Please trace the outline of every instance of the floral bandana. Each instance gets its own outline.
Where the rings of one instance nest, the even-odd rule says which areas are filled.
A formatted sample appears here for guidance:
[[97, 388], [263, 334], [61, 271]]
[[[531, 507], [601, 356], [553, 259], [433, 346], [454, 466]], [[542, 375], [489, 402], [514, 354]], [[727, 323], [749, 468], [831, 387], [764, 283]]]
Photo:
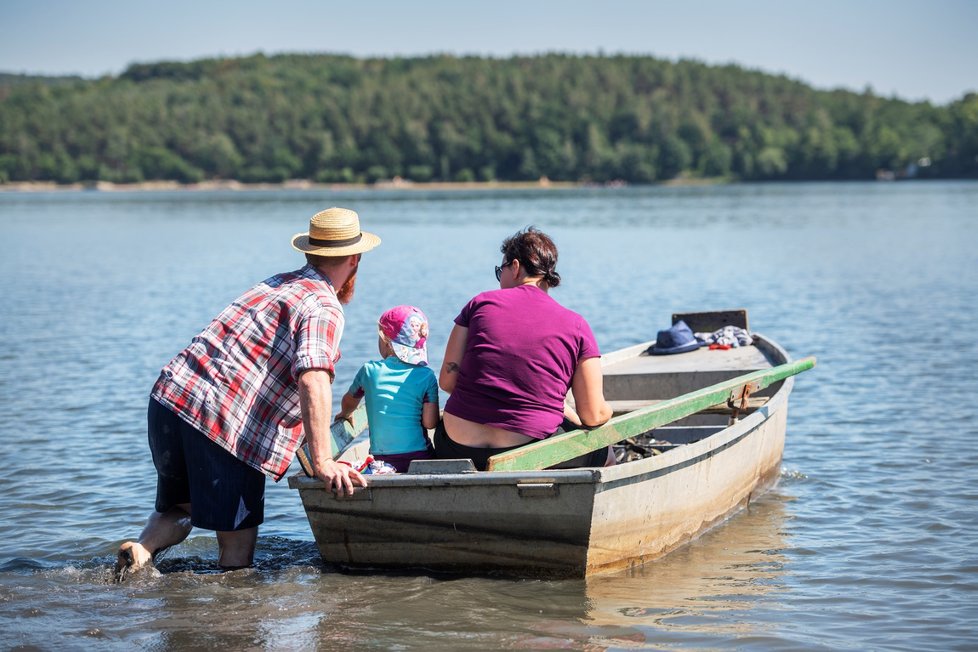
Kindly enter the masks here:
[[423, 312], [414, 306], [401, 305], [388, 310], [380, 317], [378, 325], [381, 336], [390, 343], [397, 358], [408, 364], [427, 366], [427, 356], [426, 341], [428, 334], [428, 322]]

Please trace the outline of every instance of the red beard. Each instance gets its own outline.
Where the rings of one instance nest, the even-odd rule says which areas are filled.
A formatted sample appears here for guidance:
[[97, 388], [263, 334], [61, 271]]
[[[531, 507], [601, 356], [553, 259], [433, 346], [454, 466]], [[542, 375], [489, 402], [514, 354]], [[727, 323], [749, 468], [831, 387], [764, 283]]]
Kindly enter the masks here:
[[356, 274], [356, 269], [337, 292], [337, 297], [341, 304], [349, 304], [353, 297], [355, 292]]

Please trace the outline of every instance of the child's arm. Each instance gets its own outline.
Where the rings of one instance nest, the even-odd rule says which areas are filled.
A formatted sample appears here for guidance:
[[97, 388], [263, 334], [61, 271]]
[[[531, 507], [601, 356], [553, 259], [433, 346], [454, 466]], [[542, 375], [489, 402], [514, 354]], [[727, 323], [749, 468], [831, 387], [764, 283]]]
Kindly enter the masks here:
[[352, 426], [352, 415], [359, 405], [361, 398], [348, 392], [343, 397], [341, 401], [341, 411], [335, 416], [334, 421], [344, 420], [348, 421]]
[[423, 400], [421, 420], [423, 428], [430, 430], [436, 428], [440, 419], [439, 408], [438, 381], [435, 377], [433, 372], [428, 372], [427, 384]]
[[422, 410], [422, 419], [421, 419], [423, 427], [427, 429], [433, 429], [438, 426], [439, 416], [439, 404], [437, 399], [433, 402], [424, 402]]

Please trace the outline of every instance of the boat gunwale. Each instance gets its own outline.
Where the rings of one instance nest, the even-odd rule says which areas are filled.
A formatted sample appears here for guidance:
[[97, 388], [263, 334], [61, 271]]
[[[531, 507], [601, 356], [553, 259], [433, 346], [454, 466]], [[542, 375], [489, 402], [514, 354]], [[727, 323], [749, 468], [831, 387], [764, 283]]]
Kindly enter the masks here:
[[[766, 403], [747, 416], [698, 441], [675, 448], [659, 455], [609, 467], [595, 467], [525, 471], [505, 471], [440, 474], [400, 474], [369, 476], [367, 488], [355, 488], [356, 492], [368, 491], [372, 488], [509, 485], [532, 484], [572, 484], [591, 483], [600, 492], [662, 476], [688, 467], [715, 455], [741, 441], [786, 404], [793, 388], [794, 378], [790, 377], [781, 381], [781, 385]], [[781, 363], [790, 361], [790, 357], [782, 347], [760, 334], [753, 334], [766, 358], [780, 358]], [[321, 481], [307, 476], [300, 472], [288, 478], [290, 488], [302, 490], [324, 489]], [[636, 355], [645, 349], [650, 343], [643, 343], [612, 352], [604, 362], [611, 363]]]
[[596, 481], [596, 491], [600, 492], [631, 484], [643, 482], [687, 468], [716, 455], [746, 439], [774, 414], [786, 404], [793, 386], [793, 378], [788, 378], [783, 386], [769, 402], [746, 417], [698, 441], [675, 448], [660, 455], [628, 463], [598, 469], [600, 478]]

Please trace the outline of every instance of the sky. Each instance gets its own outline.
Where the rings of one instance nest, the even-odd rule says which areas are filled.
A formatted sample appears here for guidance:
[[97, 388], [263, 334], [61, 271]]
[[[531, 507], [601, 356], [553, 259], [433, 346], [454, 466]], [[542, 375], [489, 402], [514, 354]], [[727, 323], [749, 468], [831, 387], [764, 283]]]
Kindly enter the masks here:
[[161, 2], [129, 0], [0, 0], [0, 72], [54, 75], [77, 74], [88, 77], [121, 73], [129, 63], [290, 52], [350, 54], [356, 56], [406, 56], [442, 53], [501, 57], [549, 52], [651, 55], [669, 60], [694, 59], [712, 64], [731, 63], [797, 79], [821, 89], [844, 88], [861, 92], [869, 86], [877, 95], [944, 104], [978, 89], [978, 0], [640, 0], [573, 0], [415, 1], [348, 0], [344, 2], [301, 0], [168, 0]]

